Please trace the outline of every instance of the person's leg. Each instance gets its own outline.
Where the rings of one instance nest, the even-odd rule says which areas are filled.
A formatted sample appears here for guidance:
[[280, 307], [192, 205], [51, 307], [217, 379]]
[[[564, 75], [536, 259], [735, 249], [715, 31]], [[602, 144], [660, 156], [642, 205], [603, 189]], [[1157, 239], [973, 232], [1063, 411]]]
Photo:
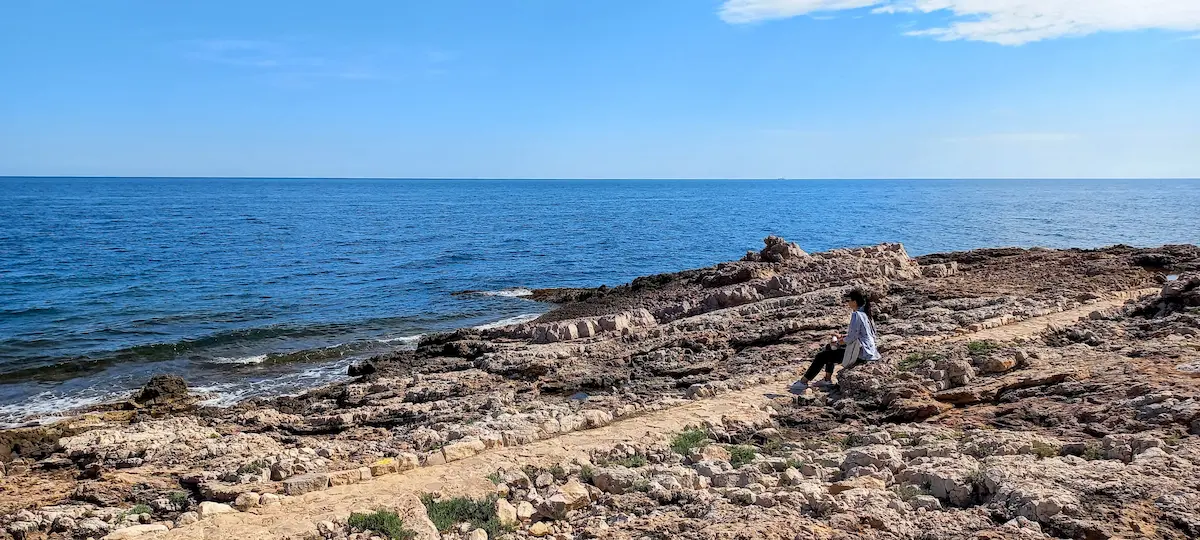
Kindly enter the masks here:
[[824, 382], [831, 382], [833, 370], [840, 360], [839, 349], [835, 349], [827, 347], [817, 354], [813, 364], [806, 376], [807, 380], [811, 380], [817, 376], [823, 368], [826, 374]]
[[824, 352], [823, 351], [815, 356], [810, 366], [806, 371], [801, 381], [801, 382], [806, 384], [814, 379], [821, 371], [826, 364], [826, 357], [823, 356]]

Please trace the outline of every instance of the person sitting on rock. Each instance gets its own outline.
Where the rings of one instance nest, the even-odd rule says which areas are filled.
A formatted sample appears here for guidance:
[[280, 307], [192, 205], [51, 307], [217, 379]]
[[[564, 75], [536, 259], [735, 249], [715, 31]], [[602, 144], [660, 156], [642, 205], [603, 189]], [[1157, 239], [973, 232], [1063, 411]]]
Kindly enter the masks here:
[[834, 371], [837, 364], [841, 363], [843, 369], [847, 369], [861, 361], [875, 361], [881, 358], [877, 348], [877, 338], [874, 327], [874, 310], [869, 296], [863, 289], [853, 288], [843, 297], [847, 307], [851, 312], [851, 318], [846, 335], [835, 337], [832, 343], [825, 345], [817, 354], [802, 379], [793, 386], [793, 390], [801, 394], [824, 368], [825, 374], [824, 379], [814, 384], [832, 384]]

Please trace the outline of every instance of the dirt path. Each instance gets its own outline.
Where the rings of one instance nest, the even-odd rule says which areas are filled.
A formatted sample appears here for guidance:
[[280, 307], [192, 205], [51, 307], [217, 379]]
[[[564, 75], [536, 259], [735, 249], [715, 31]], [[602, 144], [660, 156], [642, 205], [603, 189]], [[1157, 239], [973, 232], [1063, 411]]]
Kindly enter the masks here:
[[[786, 380], [775, 383], [723, 394], [711, 399], [690, 402], [650, 414], [619, 420], [605, 427], [571, 433], [523, 446], [490, 450], [467, 459], [443, 465], [420, 468], [405, 473], [383, 476], [361, 484], [335, 487], [327, 490], [285, 499], [282, 505], [273, 508], [219, 515], [196, 524], [160, 534], [157, 538], [257, 540], [261, 539], [298, 538], [315, 532], [317, 522], [346, 518], [351, 512], [386, 507], [412, 507], [417, 494], [436, 492], [477, 497], [490, 493], [495, 487], [485, 478], [499, 468], [518, 468], [524, 464], [547, 465], [585, 454], [588, 449], [610, 447], [619, 442], [632, 442], [665, 437], [706, 420], [719, 421], [722, 416], [753, 413], [772, 400], [774, 395], [786, 394]], [[1127, 299], [1157, 291], [1148, 289], [1121, 293], [1082, 307], [956, 337], [951, 340], [986, 339], [1003, 341], [1033, 336], [1053, 325], [1069, 324], [1096, 311], [1119, 307]]]

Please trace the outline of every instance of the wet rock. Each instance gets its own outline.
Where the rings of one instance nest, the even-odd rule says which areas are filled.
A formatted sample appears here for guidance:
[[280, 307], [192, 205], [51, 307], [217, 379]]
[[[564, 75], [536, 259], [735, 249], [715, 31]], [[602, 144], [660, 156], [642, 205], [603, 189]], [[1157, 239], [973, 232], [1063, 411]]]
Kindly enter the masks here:
[[147, 382], [134, 397], [133, 401], [139, 405], [149, 407], [165, 406], [187, 402], [191, 397], [186, 382], [180, 377], [172, 375], [155, 375]]

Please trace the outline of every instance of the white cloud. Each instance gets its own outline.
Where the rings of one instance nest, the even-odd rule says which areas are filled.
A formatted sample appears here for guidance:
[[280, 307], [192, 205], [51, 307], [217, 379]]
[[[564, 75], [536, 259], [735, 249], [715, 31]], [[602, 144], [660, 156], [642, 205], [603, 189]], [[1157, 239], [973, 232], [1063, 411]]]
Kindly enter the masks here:
[[721, 17], [726, 21], [732, 23], [746, 23], [769, 19], [793, 17], [817, 12], [846, 10], [867, 7], [878, 4], [880, 0], [728, 0], [721, 6]]
[[721, 9], [721, 17], [729, 23], [745, 23], [798, 16], [813, 13], [869, 8], [875, 14], [927, 13], [944, 12], [953, 17], [946, 25], [912, 31], [907, 35], [926, 36], [941, 40], [966, 40], [990, 42], [1005, 45], [1016, 45], [1048, 39], [1097, 33], [1156, 29], [1174, 31], [1200, 31], [1200, 0], [726, 0]]
[[995, 133], [980, 135], [948, 137], [941, 140], [950, 143], [1007, 143], [1026, 144], [1061, 143], [1081, 139], [1080, 135], [1073, 133], [1035, 132], [1026, 132], [1024, 133]]

